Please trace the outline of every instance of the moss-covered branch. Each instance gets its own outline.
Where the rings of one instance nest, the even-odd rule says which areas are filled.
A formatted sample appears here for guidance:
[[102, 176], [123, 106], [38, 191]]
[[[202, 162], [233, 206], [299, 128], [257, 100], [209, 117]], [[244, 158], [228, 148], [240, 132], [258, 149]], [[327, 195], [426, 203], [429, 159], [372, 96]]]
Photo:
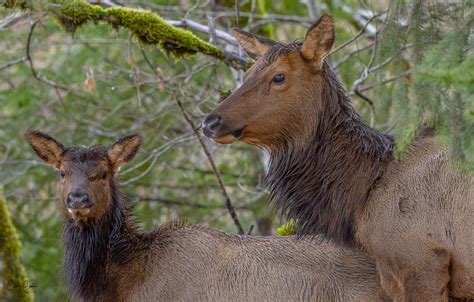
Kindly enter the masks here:
[[19, 260], [20, 256], [20, 242], [14, 226], [13, 226], [3, 193], [1, 186], [0, 189], [0, 301], [33, 301], [33, 295], [30, 286], [31, 282], [27, 279], [25, 271]]
[[100, 6], [93, 5], [83, 0], [52, 0], [48, 1], [44, 4], [35, 4], [35, 0], [7, 0], [3, 3], [3, 7], [15, 9], [24, 9], [32, 11], [40, 11], [45, 10], [52, 14], [59, 22], [65, 31], [73, 33], [80, 27], [89, 22], [97, 23], [101, 22], [106, 23], [114, 27], [121, 27], [126, 28], [132, 32], [135, 38], [141, 43], [145, 45], [157, 45], [167, 52], [179, 58], [200, 53], [216, 58], [237, 69], [246, 69], [248, 65], [247, 61], [241, 58], [228, 53], [217, 47], [203, 40], [186, 29], [178, 28], [170, 24], [157, 14], [149, 11], [120, 7], [116, 7], [104, 8]]

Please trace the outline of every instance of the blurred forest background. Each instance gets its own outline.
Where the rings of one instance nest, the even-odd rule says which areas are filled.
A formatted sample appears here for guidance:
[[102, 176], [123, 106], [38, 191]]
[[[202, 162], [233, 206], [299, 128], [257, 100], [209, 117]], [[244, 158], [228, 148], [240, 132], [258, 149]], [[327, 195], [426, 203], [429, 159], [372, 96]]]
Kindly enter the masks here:
[[[136, 39], [138, 30], [87, 21], [79, 10], [87, 0], [0, 0], [0, 173], [0, 186], [22, 245], [21, 258], [37, 301], [65, 301], [66, 295], [60, 274], [63, 250], [60, 238], [62, 222], [55, 195], [57, 176], [51, 168], [40, 162], [23, 138], [25, 132], [32, 129], [45, 131], [67, 145], [111, 144], [121, 135], [139, 131], [145, 139], [138, 157], [122, 169], [120, 176], [140, 222], [146, 230], [175, 217], [186, 218], [190, 223], [205, 224], [229, 232], [238, 232], [227, 210], [226, 199], [231, 201], [245, 232], [264, 235], [273, 234], [282, 221], [272, 213], [263, 185], [267, 157], [263, 152], [240, 143], [229, 146], [220, 146], [200, 135], [201, 119], [238, 85], [248, 60], [230, 35], [230, 28], [235, 26], [277, 40], [290, 42], [303, 38], [308, 27], [324, 12], [334, 15], [337, 31], [336, 46], [329, 60], [339, 75], [357, 110], [377, 129], [392, 133], [397, 136], [397, 153], [401, 156], [422, 123], [436, 126], [441, 139], [451, 148], [456, 159], [464, 162], [467, 169], [473, 171], [474, 153], [474, 106], [473, 1], [369, 0], [238, 0], [92, 0], [87, 2], [105, 8], [121, 6], [146, 10], [159, 15], [175, 26], [185, 27], [198, 37], [225, 51], [224, 55], [182, 54], [186, 48], [167, 41], [158, 43]], [[72, 16], [61, 18], [62, 8], [71, 3], [76, 4]], [[2, 243], [0, 235], [0, 298], [6, 287], [2, 280]], [[210, 161], [214, 162], [226, 194], [222, 190]]]

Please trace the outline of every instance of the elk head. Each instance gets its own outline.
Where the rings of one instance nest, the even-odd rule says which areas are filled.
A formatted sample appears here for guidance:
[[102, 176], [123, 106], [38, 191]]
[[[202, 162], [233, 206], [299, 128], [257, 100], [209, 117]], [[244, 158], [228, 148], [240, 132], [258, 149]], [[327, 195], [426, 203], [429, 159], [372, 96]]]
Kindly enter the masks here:
[[246, 53], [252, 58], [256, 60], [255, 64], [245, 73], [243, 84], [206, 117], [203, 123], [203, 131], [205, 135], [220, 143], [229, 144], [239, 139], [247, 143], [271, 148], [292, 137], [305, 137], [311, 130], [308, 125], [316, 123], [315, 119], [319, 112], [324, 110], [324, 105], [321, 94], [324, 77], [324, 59], [329, 53], [334, 43], [335, 35], [333, 20], [330, 15], [323, 15], [308, 31], [303, 42], [286, 45], [266, 39], [238, 29], [232, 31]]
[[65, 216], [70, 218], [79, 223], [86, 223], [98, 221], [110, 210], [116, 185], [114, 179], [121, 165], [131, 160], [140, 148], [141, 137], [136, 134], [121, 138], [108, 148], [98, 146], [86, 147], [66, 147], [47, 134], [37, 131], [32, 131], [26, 134], [26, 138], [36, 153], [42, 160], [56, 169], [59, 175], [59, 188], [60, 204]]

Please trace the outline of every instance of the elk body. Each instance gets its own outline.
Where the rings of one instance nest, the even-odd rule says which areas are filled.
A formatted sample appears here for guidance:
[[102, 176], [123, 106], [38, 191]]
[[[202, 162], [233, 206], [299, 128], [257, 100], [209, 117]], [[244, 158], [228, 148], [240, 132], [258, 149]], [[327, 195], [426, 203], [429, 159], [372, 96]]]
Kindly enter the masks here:
[[325, 14], [309, 29], [303, 42], [285, 45], [239, 30], [233, 32], [247, 54], [257, 61], [245, 74], [243, 84], [206, 117], [203, 123], [203, 134], [221, 143], [231, 143], [238, 140], [267, 149], [270, 154], [270, 164], [267, 181], [275, 206], [285, 215], [298, 221], [300, 233], [321, 234], [343, 244], [361, 246], [375, 258], [383, 289], [396, 301], [447, 301], [448, 293], [454, 297], [474, 298], [474, 186], [472, 178], [455, 169], [449, 159], [448, 151], [439, 145], [430, 131], [422, 131], [402, 160], [395, 159], [392, 153], [393, 139], [369, 126], [354, 110], [347, 96], [332, 70], [324, 60], [333, 46], [335, 34], [332, 18]]
[[343, 248], [329, 242], [317, 244], [308, 240], [299, 240], [289, 237], [265, 237], [232, 235], [201, 226], [190, 226], [178, 223], [167, 223], [148, 233], [141, 231], [130, 216], [125, 199], [120, 192], [115, 175], [119, 167], [133, 158], [139, 147], [141, 137], [134, 135], [122, 138], [109, 148], [97, 147], [65, 147], [50, 136], [39, 132], [29, 132], [27, 139], [40, 158], [57, 169], [60, 175], [60, 206], [64, 215], [65, 256], [63, 269], [71, 296], [78, 301], [379, 301], [383, 300], [373, 260], [363, 252], [349, 248]]

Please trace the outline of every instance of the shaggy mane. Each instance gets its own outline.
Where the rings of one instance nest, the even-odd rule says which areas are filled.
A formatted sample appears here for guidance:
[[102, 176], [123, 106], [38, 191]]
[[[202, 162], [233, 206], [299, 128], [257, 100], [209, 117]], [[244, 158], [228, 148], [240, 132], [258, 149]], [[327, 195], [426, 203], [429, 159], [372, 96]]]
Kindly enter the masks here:
[[376, 131], [367, 124], [352, 108], [350, 101], [334, 73], [324, 62], [321, 101], [315, 93], [308, 102], [322, 102], [324, 110], [315, 118], [316, 124], [310, 125], [312, 134], [309, 141], [298, 141], [298, 137], [289, 138], [270, 152], [270, 166], [266, 181], [270, 189], [272, 199], [278, 211], [282, 214], [297, 221], [297, 234], [321, 234], [336, 241], [352, 245], [354, 241], [356, 212], [364, 206], [370, 190], [380, 175], [386, 163], [392, 159], [393, 139], [389, 136]]
[[97, 297], [117, 297], [117, 290], [114, 278], [108, 275], [106, 269], [107, 263], [113, 263], [117, 265], [123, 265], [134, 259], [151, 241], [145, 239], [149, 236], [139, 230], [135, 222], [130, 217], [127, 201], [113, 180], [111, 184], [112, 192], [112, 204], [110, 210], [100, 221], [86, 224], [79, 224], [68, 217], [64, 223], [63, 236], [65, 243], [65, 250], [63, 272], [68, 284], [72, 297], [85, 301], [93, 301]]

